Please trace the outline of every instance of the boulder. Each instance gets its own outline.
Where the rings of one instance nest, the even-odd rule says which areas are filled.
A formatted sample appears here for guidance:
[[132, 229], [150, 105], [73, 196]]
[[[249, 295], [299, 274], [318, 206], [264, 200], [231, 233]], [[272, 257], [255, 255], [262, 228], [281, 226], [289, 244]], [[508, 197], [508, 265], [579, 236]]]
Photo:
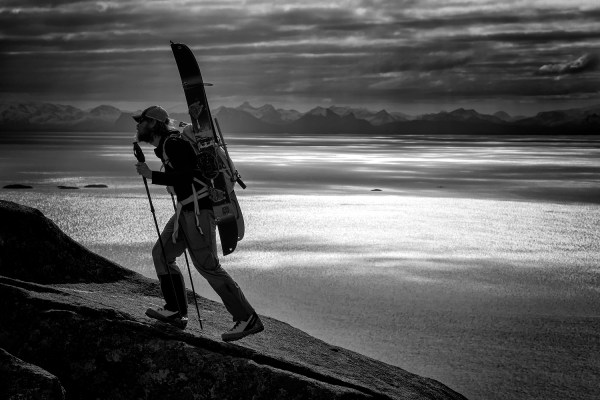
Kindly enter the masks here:
[[5, 399], [27, 399], [50, 400], [64, 400], [65, 396], [65, 391], [57, 377], [37, 366], [27, 363], [8, 353], [4, 349], [0, 348], [0, 381], [3, 382], [0, 386], [0, 398]]
[[32, 187], [32, 186], [20, 184], [11, 184], [3, 186], [4, 189], [31, 189]]

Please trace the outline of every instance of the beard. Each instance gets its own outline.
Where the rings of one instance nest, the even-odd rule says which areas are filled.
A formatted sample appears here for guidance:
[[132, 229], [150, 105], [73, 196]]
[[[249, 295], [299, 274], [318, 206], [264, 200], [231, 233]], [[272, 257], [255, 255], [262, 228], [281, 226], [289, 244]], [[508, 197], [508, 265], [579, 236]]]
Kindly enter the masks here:
[[151, 131], [147, 129], [146, 129], [141, 132], [139, 130], [136, 135], [137, 141], [140, 142], [148, 143], [152, 143], [153, 139], [153, 135]]

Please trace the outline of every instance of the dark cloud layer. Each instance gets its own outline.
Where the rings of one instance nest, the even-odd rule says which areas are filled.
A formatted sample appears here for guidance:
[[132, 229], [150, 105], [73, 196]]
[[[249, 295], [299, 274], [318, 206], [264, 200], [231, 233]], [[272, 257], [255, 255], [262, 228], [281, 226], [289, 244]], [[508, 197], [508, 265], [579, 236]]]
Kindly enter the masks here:
[[579, 74], [588, 71], [592, 71], [596, 69], [598, 65], [598, 58], [594, 55], [586, 54], [574, 60], [560, 63], [542, 65], [537, 72], [540, 75], [556, 75]]
[[209, 94], [216, 102], [233, 104], [246, 100], [286, 105], [347, 104], [385, 106], [392, 109], [418, 112], [415, 103], [431, 105], [454, 103], [512, 102], [529, 105], [531, 110], [587, 99], [593, 101], [599, 95], [597, 59], [600, 46], [600, 6], [591, 1], [517, 1], [397, 0], [360, 0], [280, 2], [223, 0], [219, 1], [8, 1], [0, 4], [0, 93], [4, 99], [20, 98], [47, 100], [149, 103], [153, 102], [183, 103], [177, 72], [168, 44], [170, 39], [190, 45], [197, 57], [206, 79], [216, 84]]

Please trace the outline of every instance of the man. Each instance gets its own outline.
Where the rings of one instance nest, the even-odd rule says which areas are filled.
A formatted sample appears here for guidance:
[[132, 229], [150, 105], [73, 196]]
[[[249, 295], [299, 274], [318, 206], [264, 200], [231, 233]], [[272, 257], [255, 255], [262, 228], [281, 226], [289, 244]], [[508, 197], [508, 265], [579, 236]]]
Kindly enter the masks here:
[[191, 144], [168, 129], [169, 115], [161, 106], [151, 106], [138, 115], [132, 116], [137, 123], [137, 141], [148, 143], [156, 147], [155, 154], [164, 164], [165, 172], [153, 171], [144, 163], [136, 163], [137, 172], [155, 184], [171, 187], [177, 196], [178, 210], [166, 225], [152, 251], [152, 257], [166, 304], [161, 308], [147, 310], [146, 315], [184, 328], [187, 322], [187, 298], [183, 276], [176, 263], [176, 258], [188, 249], [194, 266], [221, 298], [226, 308], [233, 317], [235, 324], [231, 330], [222, 334], [222, 340], [227, 341], [238, 340], [248, 335], [260, 332], [264, 329], [263, 324], [237, 284], [221, 266], [218, 259], [216, 241], [216, 226], [211, 201], [201, 187], [196, 185], [194, 178], [201, 179], [201, 173], [197, 170], [196, 156]]

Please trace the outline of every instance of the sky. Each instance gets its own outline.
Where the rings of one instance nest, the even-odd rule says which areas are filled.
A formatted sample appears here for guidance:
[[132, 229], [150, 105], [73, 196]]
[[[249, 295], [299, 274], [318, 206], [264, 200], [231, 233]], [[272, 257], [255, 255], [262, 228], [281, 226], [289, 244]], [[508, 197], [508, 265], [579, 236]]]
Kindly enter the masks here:
[[488, 113], [503, 110], [513, 115], [530, 115], [540, 111], [600, 104], [600, 2], [596, 0], [342, 0], [264, 1], [256, 0], [158, 1], [124, 0], [118, 1], [0, 0], [0, 101], [42, 101], [89, 107], [108, 103], [124, 109], [137, 110], [158, 103], [173, 111], [185, 111], [185, 102], [177, 69], [168, 42], [186, 43], [195, 54], [205, 81], [215, 85], [206, 89], [211, 106], [236, 106], [247, 100], [256, 107], [267, 103], [304, 112], [316, 106], [352, 106], [416, 114], [451, 110], [461, 107]]

